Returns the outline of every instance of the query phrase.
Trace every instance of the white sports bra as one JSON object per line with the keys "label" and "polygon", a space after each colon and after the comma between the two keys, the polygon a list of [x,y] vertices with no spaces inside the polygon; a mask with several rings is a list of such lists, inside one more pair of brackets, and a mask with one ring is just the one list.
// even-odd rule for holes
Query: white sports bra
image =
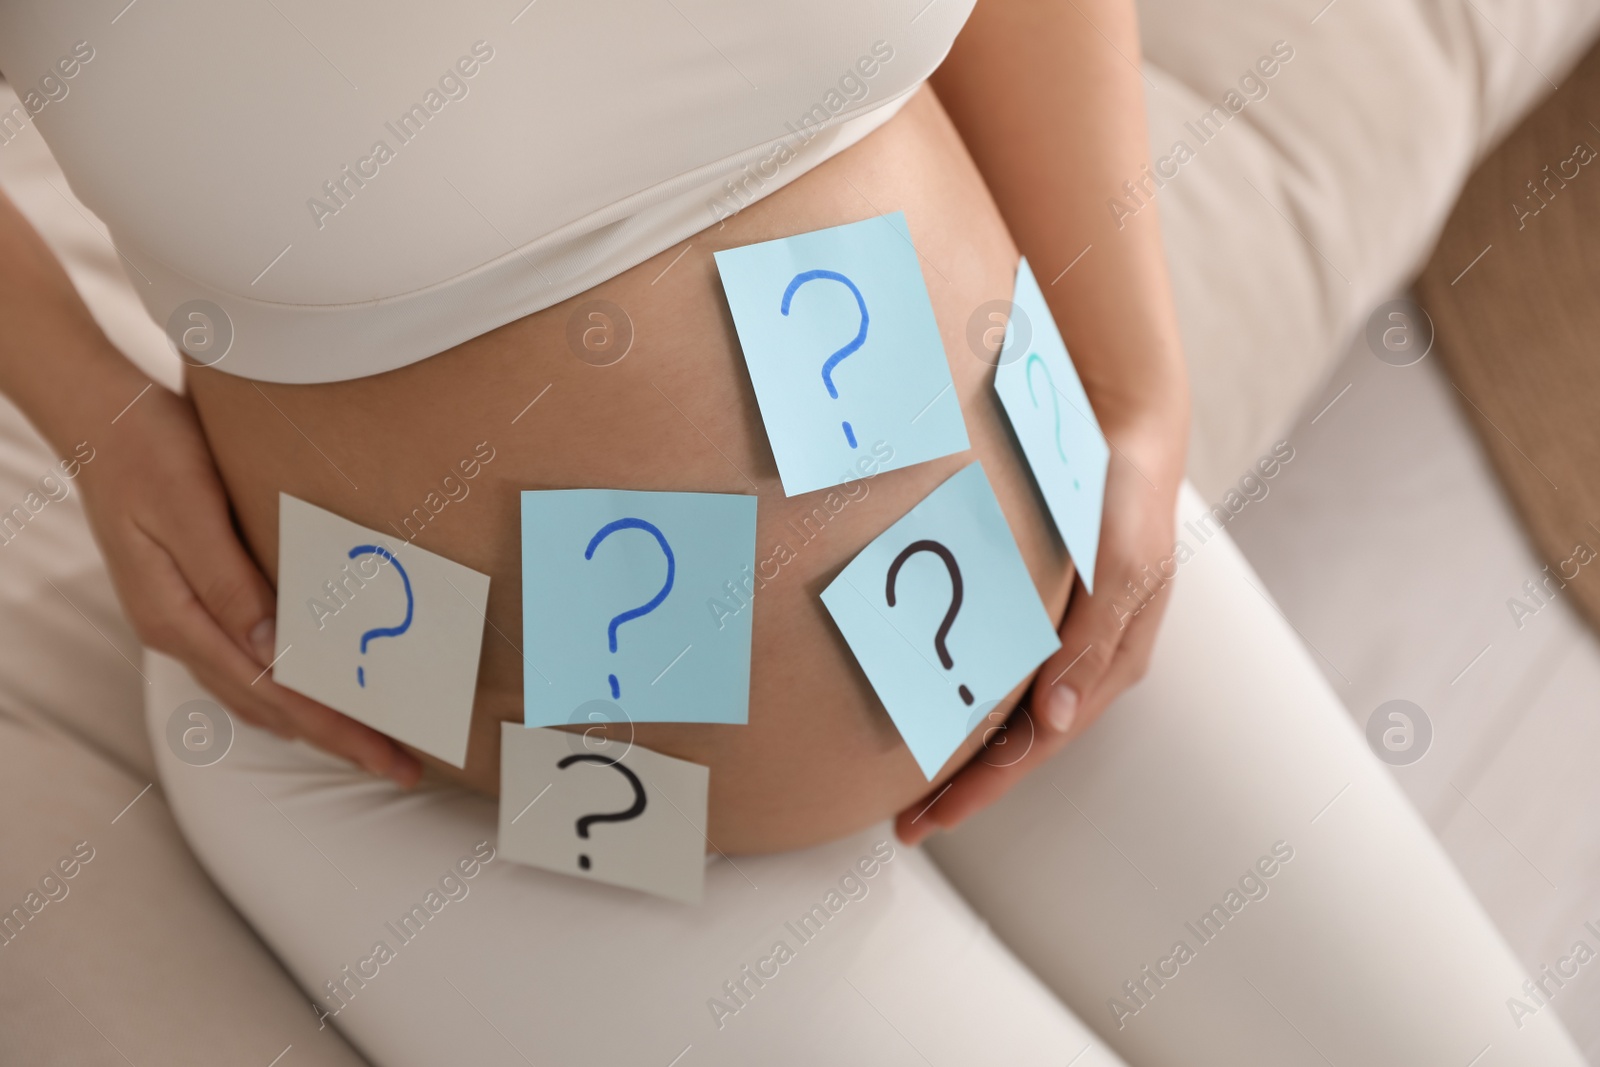
{"label": "white sports bra", "polygon": [[191,301],[212,301],[231,320],[232,344],[216,368],[263,381],[310,383],[356,378],[402,367],[591,288],[780,187],[886,121],[943,59],[974,0],[395,0],[338,5],[302,0],[218,4],[213,0],[0,0],[0,67],[23,102],[22,113],[0,114],[0,131],[35,122],[79,197],[106,223],[149,313],[163,325]]}

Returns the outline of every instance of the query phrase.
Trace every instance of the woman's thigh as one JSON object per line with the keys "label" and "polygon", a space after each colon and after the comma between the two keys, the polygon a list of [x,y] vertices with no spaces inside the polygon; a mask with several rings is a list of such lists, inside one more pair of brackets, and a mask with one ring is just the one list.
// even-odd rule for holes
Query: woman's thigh
{"label": "woman's thigh", "polygon": [[315,750],[238,724],[231,750],[210,767],[178,761],[164,738],[172,709],[206,694],[174,660],[150,656],[150,727],[165,788],[186,836],[213,877],[308,992],[308,999],[379,1067],[444,1064],[849,1065],[1004,1064],[1103,1067],[1121,1064],[1003,947],[919,851],[897,846],[886,825],[807,851],[711,863],[702,905],[689,907],[511,864],[494,856],[495,802],[457,787],[426,785],[407,795]]}
{"label": "woman's thigh", "polygon": [[1516,961],[1421,820],[1367,747],[1291,625],[1275,608],[1231,540],[1202,521],[1204,506],[1187,486],[1180,504],[1181,561],[1149,674],[1078,741],[997,805],[928,847],[945,874],[1030,968],[1129,1062],[1142,1067],[1266,1064],[1287,1067],[1339,1064],[1563,1067],[1584,1062],[1550,1012],[1513,1017],[1509,997],[1533,1005]]}

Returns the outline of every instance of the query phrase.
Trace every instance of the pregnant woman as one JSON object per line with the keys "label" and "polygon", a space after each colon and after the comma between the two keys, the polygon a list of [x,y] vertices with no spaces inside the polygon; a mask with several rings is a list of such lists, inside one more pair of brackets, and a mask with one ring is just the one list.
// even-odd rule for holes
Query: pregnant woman
{"label": "pregnant woman", "polygon": [[[1175,555],[1176,519],[1205,514],[1183,479],[1186,384],[1154,208],[1117,220],[1104,205],[1128,181],[1149,185],[1135,17],[1129,0],[734,3],[730,0],[420,4],[354,9],[173,0],[112,10],[12,0],[0,7],[0,63],[24,97],[78,195],[108,224],[136,290],[159,323],[206,315],[181,397],[154,386],[106,342],[48,253],[13,210],[0,215],[0,384],[63,454],[88,439],[100,458],[81,477],[91,519],[127,611],[148,647],[152,736],[181,702],[209,694],[247,721],[227,759],[202,769],[164,758],[163,787],[204,865],[301,983],[319,1016],[377,1064],[1380,1064],[1534,1064],[1580,1063],[1551,1016],[1507,1018],[1523,976],[1422,825],[1361,747],[1336,700],[1224,535]],[[785,540],[822,497],[784,497],[711,254],[895,211],[905,214],[942,335],[972,452],[868,478],[761,590],[755,610],[749,725],[640,724],[639,745],[710,767],[707,894],[696,909],[513,865],[494,853],[499,723],[522,720],[518,491],[582,486],[756,494],[759,547]],[[1061,649],[927,782],[816,597],[845,562],[950,475],[981,459],[1044,604],[1061,621]],[[279,493],[288,493],[492,576],[468,762],[448,768],[271,681]],[[1020,254],[1033,263],[1113,449],[1094,597],[1076,580],[994,400],[991,302],[1009,297]],[[333,1041],[298,1061],[350,1062]]]}

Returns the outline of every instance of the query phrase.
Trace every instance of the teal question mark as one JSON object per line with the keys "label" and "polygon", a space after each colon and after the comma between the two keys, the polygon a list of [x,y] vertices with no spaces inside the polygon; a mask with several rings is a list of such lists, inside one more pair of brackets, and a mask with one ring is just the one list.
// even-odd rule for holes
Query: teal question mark
{"label": "teal question mark", "polygon": [[[590,540],[584,554],[586,560],[591,560],[596,549],[610,534],[623,529],[640,529],[654,536],[666,558],[667,572],[664,584],[651,600],[642,605],[623,612],[611,618],[608,625],[609,651],[616,654],[618,648],[617,629],[624,623],[648,614],[660,606],[671,592],[675,578],[675,558],[669,543],[659,528],[643,519],[623,517],[606,524]],[[620,698],[620,687],[616,674],[609,674],[608,679],[613,700]]]}
{"label": "teal question mark", "polygon": [[[370,640],[383,637],[396,637],[405,633],[412,623],[414,615],[414,598],[408,575],[394,555],[380,545],[361,545],[351,549],[347,555],[352,559],[368,554],[376,555],[393,565],[403,581],[407,604],[405,619],[396,626],[369,629],[360,636],[360,652],[365,655]],[[358,666],[358,685],[365,687],[364,667]]]}
{"label": "teal question mark", "polygon": [[[1058,396],[1048,367],[1037,353],[1030,353],[1025,365],[1025,374],[1031,401],[1037,410],[1039,406],[1032,383],[1032,371],[1036,363],[1044,373],[1050,388],[1054,420],[1054,437],[1058,454],[1064,464],[1070,464],[1064,452],[1060,437],[1061,419]],[[1075,490],[1081,487],[1076,475],[1073,480]]]}
{"label": "teal question mark", "polygon": [[[791,302],[798,289],[807,282],[820,279],[831,280],[841,283],[848,288],[856,300],[860,315],[860,321],[857,335],[847,344],[833,353],[822,365],[821,374],[825,386],[831,398],[838,399],[839,394],[832,378],[832,373],[839,363],[859,349],[865,343],[869,322],[869,314],[862,294],[853,281],[844,275],[833,271],[820,269],[801,272],[790,281],[783,295],[781,303],[781,314],[789,316]],[[851,448],[857,448],[857,441],[853,429],[848,421],[844,421],[841,427]]]}

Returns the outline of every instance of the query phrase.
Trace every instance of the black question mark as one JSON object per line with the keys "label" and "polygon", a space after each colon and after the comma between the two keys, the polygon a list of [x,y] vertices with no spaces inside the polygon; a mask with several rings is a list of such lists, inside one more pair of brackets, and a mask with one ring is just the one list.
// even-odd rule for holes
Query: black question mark
{"label": "black question mark", "polygon": [[[635,800],[632,806],[625,811],[606,814],[590,814],[576,820],[577,835],[581,838],[589,838],[589,828],[593,823],[608,822],[624,822],[636,818],[646,810],[647,798],[644,788],[638,777],[617,759],[593,754],[574,754],[559,760],[558,769],[565,769],[576,762],[593,762],[613,767],[626,777],[635,791]],[[590,857],[580,853],[578,862],[581,869],[588,870],[591,866]]]}
{"label": "black question mark", "polygon": [[[946,638],[959,611],[963,598],[963,581],[959,567],[953,553],[942,543],[928,539],[913,542],[900,552],[888,569],[886,584],[886,598],[889,608],[896,606],[895,585],[899,570],[911,556],[920,552],[930,552],[938,556],[944,563],[951,579],[952,593],[950,605],[934,637],[934,647],[944,668],[948,670],[953,667],[953,660],[946,646]],[[974,697],[964,684],[957,689],[965,705],[973,705]]]}

